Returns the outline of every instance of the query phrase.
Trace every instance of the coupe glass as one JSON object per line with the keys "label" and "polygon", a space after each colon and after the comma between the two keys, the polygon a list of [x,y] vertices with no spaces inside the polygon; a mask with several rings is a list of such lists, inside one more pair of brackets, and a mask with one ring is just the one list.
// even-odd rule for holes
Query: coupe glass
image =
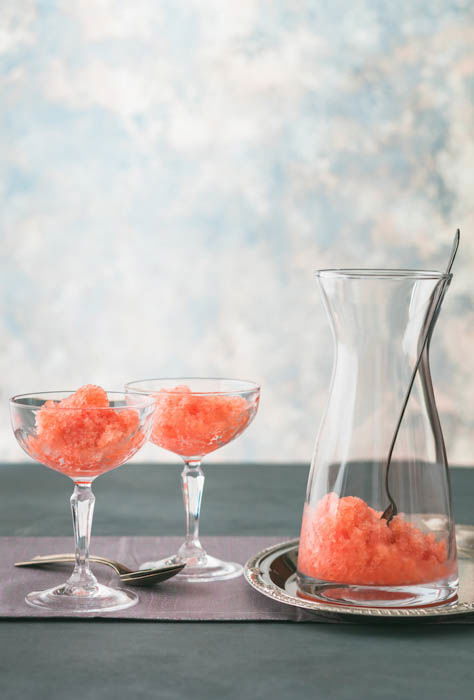
{"label": "coupe glass", "polygon": [[186,568],[178,575],[181,580],[201,582],[231,579],[242,574],[242,566],[232,562],[224,562],[207,554],[199,540],[199,520],[204,483],[204,475],[201,465],[203,457],[230,442],[244,431],[254,418],[259,404],[260,387],[253,382],[230,379],[180,377],[182,378],[153,379],[128,382],[125,390],[143,393],[154,397],[156,404],[151,440],[155,444],[180,456],[184,462],[182,474],[182,491],[185,510],[186,526],[186,538],[176,554],[164,560],[145,562],[141,569],[186,562]]}
{"label": "coupe glass", "polygon": [[149,397],[138,394],[115,392],[107,392],[109,407],[63,407],[58,404],[74,392],[62,391],[17,395],[10,399],[11,420],[15,436],[23,450],[34,459],[70,477],[74,483],[71,505],[74,533],[76,562],[72,575],[64,584],[47,590],[31,592],[26,597],[26,603],[40,608],[71,613],[86,613],[122,610],[135,604],[139,600],[135,593],[122,589],[114,589],[99,583],[89,567],[89,544],[95,498],[90,486],[97,476],[121,465],[133,456],[149,438],[155,402]]}

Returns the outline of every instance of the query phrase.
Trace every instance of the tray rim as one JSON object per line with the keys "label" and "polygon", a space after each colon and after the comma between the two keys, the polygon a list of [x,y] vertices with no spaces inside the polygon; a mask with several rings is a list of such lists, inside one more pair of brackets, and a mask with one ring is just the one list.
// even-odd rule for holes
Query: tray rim
{"label": "tray rim", "polygon": [[[358,616],[382,618],[434,618],[463,615],[474,612],[474,600],[470,602],[464,602],[442,606],[403,608],[384,608],[340,605],[297,598],[278,586],[262,571],[260,567],[264,560],[271,556],[275,556],[298,546],[300,538],[293,538],[268,547],[250,557],[244,566],[244,576],[249,585],[261,594],[278,602],[313,612],[328,613],[351,617]],[[465,531],[474,534],[474,526],[468,525],[457,525],[457,532]],[[458,545],[458,551],[466,557],[468,549]]]}

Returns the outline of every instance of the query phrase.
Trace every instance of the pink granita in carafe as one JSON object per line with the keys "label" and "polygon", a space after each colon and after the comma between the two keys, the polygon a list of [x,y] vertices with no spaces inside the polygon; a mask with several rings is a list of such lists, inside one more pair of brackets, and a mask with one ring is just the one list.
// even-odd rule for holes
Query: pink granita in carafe
{"label": "pink granita in carafe", "polygon": [[[297,570],[299,595],[340,604],[380,607],[433,605],[448,602],[456,596],[458,581],[455,536],[445,446],[435,402],[429,363],[429,339],[451,276],[442,272],[411,270],[318,270],[317,280],[331,325],[335,348],[334,367],[328,401],[315,446],[302,521]],[[394,430],[407,396],[408,400],[395,443]],[[388,456],[392,443],[394,447],[388,471]],[[414,376],[411,394],[406,393]]]}

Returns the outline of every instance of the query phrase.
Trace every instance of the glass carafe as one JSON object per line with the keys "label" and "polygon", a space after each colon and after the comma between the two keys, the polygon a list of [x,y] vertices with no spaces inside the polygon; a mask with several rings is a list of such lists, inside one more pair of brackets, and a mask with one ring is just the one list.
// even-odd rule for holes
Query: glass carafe
{"label": "glass carafe", "polygon": [[[430,319],[436,316],[436,303],[444,295],[451,277],[439,272],[404,270],[321,270],[316,273],[326,310],[329,316],[335,345],[335,357],[329,398],[316,443],[309,477],[300,538],[297,575],[299,595],[344,604],[391,607],[439,604],[455,599],[458,581],[455,536],[446,453],[430,375],[428,339],[396,443],[386,484],[387,456],[410,380],[426,334],[431,334]],[[380,517],[389,503],[389,492],[397,505],[398,513],[390,522]]]}

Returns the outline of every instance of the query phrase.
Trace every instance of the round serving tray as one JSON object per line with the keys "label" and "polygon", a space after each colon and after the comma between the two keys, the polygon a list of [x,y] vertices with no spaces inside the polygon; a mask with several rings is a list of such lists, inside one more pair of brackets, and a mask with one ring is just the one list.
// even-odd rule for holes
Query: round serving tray
{"label": "round serving tray", "polygon": [[250,585],[262,594],[276,601],[295,607],[301,608],[322,618],[343,621],[357,621],[357,618],[388,618],[401,620],[435,618],[440,621],[444,618],[450,618],[474,612],[474,526],[457,525],[456,530],[460,583],[457,601],[447,605],[406,608],[384,608],[349,606],[301,599],[297,596],[296,577],[296,566],[299,540],[295,539],[269,547],[255,555],[246,563],[244,573],[246,579]]}

